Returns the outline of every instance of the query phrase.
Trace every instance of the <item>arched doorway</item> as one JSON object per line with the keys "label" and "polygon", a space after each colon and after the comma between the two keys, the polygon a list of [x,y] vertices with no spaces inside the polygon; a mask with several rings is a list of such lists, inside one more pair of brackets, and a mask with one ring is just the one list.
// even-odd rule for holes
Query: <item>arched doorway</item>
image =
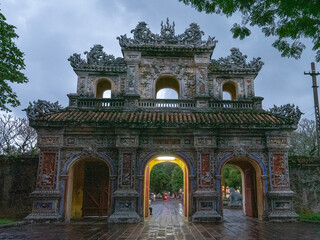
{"label": "arched doorway", "polygon": [[[242,197],[243,195],[242,204],[243,214],[247,216],[257,218],[262,221],[265,208],[265,204],[266,180],[263,180],[263,176],[267,175],[265,167],[262,162],[260,162],[255,159],[248,157],[240,157],[228,156],[230,157],[220,161],[217,171],[218,175],[222,175],[223,167],[229,164],[235,166],[239,169],[241,173],[242,183]],[[223,193],[222,182],[220,179],[217,183],[217,189],[219,189],[220,197],[218,205],[218,209],[223,216]]]}
{"label": "arched doorway", "polygon": [[110,170],[108,165],[100,159],[87,157],[89,158],[83,158],[76,161],[69,167],[68,174],[68,178],[66,192],[65,216],[67,221],[71,219],[77,219],[85,217],[105,217],[111,214],[110,201],[111,201],[110,194]]}
{"label": "arched doorway", "polygon": [[154,95],[156,99],[179,99],[181,95],[180,90],[180,86],[179,82],[175,77],[168,75],[162,75],[164,76],[160,76],[155,82]]}
{"label": "arched doorway", "polygon": [[112,92],[112,83],[109,79],[103,78],[99,79],[98,79],[96,83],[96,98],[102,99],[103,98],[111,98]]}
{"label": "arched doorway", "polygon": [[185,161],[181,158],[174,156],[169,155],[171,156],[156,156],[150,159],[146,164],[144,169],[143,200],[143,216],[148,218],[149,214],[149,207],[150,185],[150,174],[153,167],[158,164],[166,162],[169,162],[177,164],[182,169],[183,173],[184,184],[183,185],[183,195],[184,217],[188,217],[189,213],[190,199],[190,192],[189,173],[190,171],[188,166]]}
{"label": "arched doorway", "polygon": [[222,87],[223,96],[223,100],[236,100],[237,98],[237,90],[236,83],[232,82],[233,81],[229,81],[225,83],[224,83]]}

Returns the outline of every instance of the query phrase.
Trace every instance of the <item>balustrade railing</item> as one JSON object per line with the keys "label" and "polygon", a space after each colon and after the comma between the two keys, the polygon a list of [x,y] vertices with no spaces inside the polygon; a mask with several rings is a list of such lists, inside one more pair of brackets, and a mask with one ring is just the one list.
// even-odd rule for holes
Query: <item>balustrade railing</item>
{"label": "balustrade railing", "polygon": [[183,100],[172,100],[162,99],[159,99],[155,100],[139,100],[138,103],[138,107],[141,108],[172,108],[187,109],[194,108],[196,107],[196,103],[195,101]]}
{"label": "balustrade railing", "polygon": [[77,106],[81,108],[120,108],[124,107],[124,102],[123,100],[109,99],[94,99],[82,98],[78,98],[77,101]]}
{"label": "balustrade railing", "polygon": [[201,101],[201,104],[198,104],[197,100],[182,100],[160,99],[100,99],[88,98],[74,97],[70,96],[70,107],[77,108],[84,108],[91,109],[89,108],[104,109],[139,109],[158,110],[162,109],[169,110],[191,110],[214,109],[253,109],[261,106],[261,101],[247,100],[232,101],[226,100],[217,100]]}
{"label": "balustrade railing", "polygon": [[221,101],[217,102],[210,102],[209,105],[210,108],[218,108],[235,109],[253,109],[254,107],[254,103],[245,101],[247,102],[225,101]]}

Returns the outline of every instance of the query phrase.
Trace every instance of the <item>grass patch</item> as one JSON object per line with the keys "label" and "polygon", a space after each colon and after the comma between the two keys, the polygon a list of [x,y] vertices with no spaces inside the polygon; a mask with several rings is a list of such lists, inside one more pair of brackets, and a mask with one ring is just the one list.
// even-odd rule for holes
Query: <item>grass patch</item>
{"label": "grass patch", "polygon": [[16,219],[2,218],[0,218],[0,225],[8,224],[13,223],[17,221]]}
{"label": "grass patch", "polygon": [[320,222],[320,213],[306,213],[304,214],[300,214],[299,217],[301,220],[316,221]]}

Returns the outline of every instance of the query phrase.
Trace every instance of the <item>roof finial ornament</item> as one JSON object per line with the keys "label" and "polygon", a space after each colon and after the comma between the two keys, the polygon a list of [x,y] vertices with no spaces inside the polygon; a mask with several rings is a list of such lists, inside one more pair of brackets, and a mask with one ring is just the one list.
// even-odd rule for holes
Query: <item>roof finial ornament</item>
{"label": "roof finial ornament", "polygon": [[133,38],[129,38],[125,35],[118,36],[119,43],[122,48],[135,49],[141,47],[146,48],[152,48],[156,49],[164,45],[168,45],[170,49],[173,47],[177,49],[185,49],[185,47],[200,48],[204,51],[212,51],[214,48],[217,42],[214,37],[209,36],[207,41],[202,40],[202,37],[204,34],[197,23],[191,23],[184,33],[175,36],[175,22],[170,23],[169,18],[167,18],[165,24],[162,20],[160,34],[156,34],[152,33],[145,22],[139,22],[135,29],[130,32],[133,33]]}
{"label": "roof finial ornament", "polygon": [[161,25],[161,37],[165,38],[166,39],[173,39],[175,36],[175,25],[174,21],[172,25],[170,25],[169,20],[169,18],[167,18],[165,27],[162,20]]}

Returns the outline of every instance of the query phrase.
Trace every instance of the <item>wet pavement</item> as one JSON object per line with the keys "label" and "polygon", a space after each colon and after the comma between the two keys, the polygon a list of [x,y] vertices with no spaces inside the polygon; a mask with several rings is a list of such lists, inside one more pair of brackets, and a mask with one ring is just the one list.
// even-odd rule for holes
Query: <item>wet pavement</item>
{"label": "wet pavement", "polygon": [[194,224],[188,221],[183,215],[183,207],[180,201],[157,201],[152,203],[153,211],[153,215],[145,219],[145,222],[134,224],[105,224],[105,220],[93,222],[87,222],[85,221],[74,223],[29,224],[15,227],[5,228],[0,228],[0,239],[36,239],[53,240],[100,239],[116,239],[120,240],[129,239],[171,239],[184,239],[189,240],[194,239],[198,240],[203,239],[231,240],[238,239],[248,240],[253,239],[266,239],[278,240],[286,239],[290,240],[303,239],[320,239],[320,224],[295,222],[297,223],[276,223],[266,222],[243,216],[241,210],[229,210],[225,209],[225,220],[221,223],[202,223]]}

